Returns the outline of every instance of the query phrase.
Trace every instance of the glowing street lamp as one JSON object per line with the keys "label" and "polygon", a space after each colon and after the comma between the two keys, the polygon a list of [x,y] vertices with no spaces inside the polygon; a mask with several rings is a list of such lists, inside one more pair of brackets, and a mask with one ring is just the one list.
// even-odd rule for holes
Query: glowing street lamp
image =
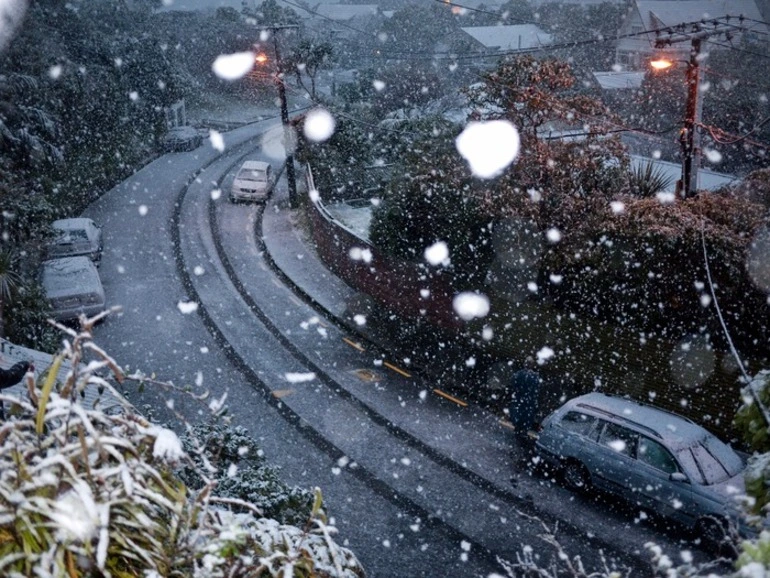
{"label": "glowing street lamp", "polygon": [[653,69],[658,70],[666,70],[674,65],[674,61],[663,56],[660,56],[650,61],[650,65]]}
{"label": "glowing street lamp", "polygon": [[[691,40],[690,60],[678,62],[685,62],[687,66],[686,71],[687,98],[685,116],[682,128],[680,132],[680,143],[683,155],[682,170],[682,178],[677,184],[677,190],[685,199],[694,196],[697,191],[697,177],[700,160],[700,137],[698,129],[700,122],[702,104],[699,98],[699,66],[701,43],[701,38],[694,36]],[[669,58],[664,55],[660,55],[649,61],[649,65],[658,72],[671,68],[677,61]]]}

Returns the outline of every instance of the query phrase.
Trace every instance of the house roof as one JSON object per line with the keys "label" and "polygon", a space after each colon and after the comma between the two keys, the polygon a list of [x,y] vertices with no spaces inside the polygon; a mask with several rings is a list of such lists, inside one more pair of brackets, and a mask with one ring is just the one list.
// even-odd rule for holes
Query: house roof
{"label": "house roof", "polygon": [[594,72],[592,73],[603,90],[610,90],[636,88],[640,88],[642,84],[645,74],[644,72],[621,72],[610,71],[606,72]]}
{"label": "house roof", "polygon": [[761,14],[754,0],[637,0],[636,7],[640,14],[646,30],[653,30],[661,27],[696,21],[706,18],[714,18],[728,15],[733,16],[743,15],[750,19],[761,20]]}
{"label": "house roof", "polygon": [[[7,369],[19,361],[28,361],[34,363],[36,378],[40,379],[41,375],[51,367],[54,359],[53,355],[14,344],[0,337],[0,367]],[[121,395],[118,400],[109,390],[105,390],[103,394],[99,393],[96,385],[89,385],[82,393],[81,402],[84,407],[92,408],[98,405],[105,409],[128,405],[127,401]],[[24,380],[18,384],[5,389],[1,393],[14,395],[27,398],[26,386]],[[71,363],[66,360],[61,363],[57,376],[57,383],[64,383],[72,369]],[[10,410],[7,403],[4,411]]]}
{"label": "house roof", "polygon": [[523,25],[497,26],[461,27],[461,29],[472,37],[486,48],[505,50],[532,49],[552,43],[552,36],[533,24],[525,24]]}
{"label": "house roof", "polygon": [[[770,29],[767,25],[752,20],[763,20],[755,0],[637,0],[634,4],[632,17],[629,22],[641,23],[643,30],[655,30],[679,24],[698,21],[707,18],[744,15],[748,20],[743,23],[748,29],[767,33]],[[649,52],[654,49],[654,34],[642,36],[634,36],[620,39],[617,46],[620,51]],[[668,48],[673,52],[685,52],[689,50],[688,43],[681,43]],[[624,32],[630,32],[627,27]]]}
{"label": "house roof", "polygon": [[338,21],[346,21],[357,17],[377,15],[379,7],[375,4],[330,4],[322,3],[315,7],[311,16]]}

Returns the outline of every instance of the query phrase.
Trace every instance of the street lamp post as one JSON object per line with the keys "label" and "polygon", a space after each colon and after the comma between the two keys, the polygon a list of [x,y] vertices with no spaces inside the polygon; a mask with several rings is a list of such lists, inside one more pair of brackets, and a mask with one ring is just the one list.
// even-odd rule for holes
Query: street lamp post
{"label": "street lamp post", "polygon": [[284,144],[286,152],[286,170],[289,193],[289,202],[291,208],[297,208],[298,204],[293,150],[294,144],[294,138],[289,121],[288,108],[283,73],[282,63],[276,31],[284,29],[297,29],[298,25],[279,25],[266,28],[271,31],[273,37],[276,62],[276,81],[280,103],[281,113],[281,120],[283,128]]}
{"label": "street lamp post", "polygon": [[[692,29],[675,32],[659,37],[655,41],[655,47],[660,48],[687,41],[691,42],[690,58],[687,62],[686,78],[687,94],[685,117],[680,137],[683,156],[682,169],[682,177],[678,188],[685,199],[696,195],[698,170],[700,165],[701,152],[699,127],[701,123],[702,105],[699,96],[699,66],[702,40],[718,35],[729,35],[746,28],[741,25],[731,24],[729,15],[714,20],[691,23]],[[649,63],[658,70],[671,67],[672,62],[665,60],[659,60]]]}
{"label": "street lamp post", "polygon": [[682,183],[684,199],[694,195],[697,191],[697,177],[700,164],[701,151],[699,126],[701,121],[702,101],[699,97],[699,65],[698,61],[701,45],[701,38],[693,38],[692,47],[686,73],[686,79],[688,91],[685,119],[681,136],[683,155]]}
{"label": "street lamp post", "polygon": [[[682,153],[682,167],[681,178],[677,184],[677,192],[681,194],[684,199],[694,196],[697,191],[697,176],[700,163],[700,134],[697,128],[700,124],[702,107],[699,97],[699,58],[701,43],[701,38],[693,38],[689,61],[680,61],[687,64],[686,73],[687,96],[685,108],[685,116],[679,137]],[[664,57],[650,61],[651,67],[657,70],[665,70],[673,66],[675,61]]]}
{"label": "street lamp post", "polygon": [[286,152],[286,170],[289,193],[289,198],[290,208],[297,208],[298,204],[297,197],[296,182],[293,151],[294,141],[289,122],[288,108],[281,60],[277,38],[273,33],[277,72],[276,80],[281,108],[281,119],[284,135],[284,144]]}

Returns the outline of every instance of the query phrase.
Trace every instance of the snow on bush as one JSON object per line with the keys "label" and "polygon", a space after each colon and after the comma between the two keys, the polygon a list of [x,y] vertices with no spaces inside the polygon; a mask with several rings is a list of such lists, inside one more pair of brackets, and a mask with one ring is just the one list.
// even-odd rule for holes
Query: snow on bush
{"label": "snow on bush", "polygon": [[[10,416],[0,424],[0,574],[4,576],[66,577],[105,576],[121,577],[162,576],[187,576],[203,578],[267,576],[294,577],[357,577],[365,574],[354,554],[333,541],[334,528],[326,524],[319,490],[301,529],[264,517],[257,507],[242,500],[216,497],[207,472],[201,472],[202,488],[196,492],[185,486],[174,469],[176,462],[195,463],[183,450],[175,432],[154,425],[129,406],[99,372],[108,369],[119,383],[127,379],[114,361],[90,340],[90,320],[81,334],[68,329],[72,342],[65,340],[64,349],[37,384],[32,373],[26,374],[24,395],[0,394]],[[88,407],[81,400],[80,392],[96,387],[109,391]],[[63,383],[57,382],[60,364],[66,359],[73,367]],[[83,364],[85,352],[97,358]]]}

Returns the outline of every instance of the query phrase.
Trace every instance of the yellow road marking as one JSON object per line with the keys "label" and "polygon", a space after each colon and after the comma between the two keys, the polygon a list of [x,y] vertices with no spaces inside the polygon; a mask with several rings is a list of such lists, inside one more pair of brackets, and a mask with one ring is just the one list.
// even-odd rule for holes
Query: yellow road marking
{"label": "yellow road marking", "polygon": [[294,389],[285,389],[281,390],[275,390],[271,392],[274,397],[279,399],[294,393]]}
{"label": "yellow road marking", "polygon": [[438,389],[433,389],[434,393],[447,399],[463,407],[467,407],[467,403],[448,394]]}
{"label": "yellow road marking", "polygon": [[280,283],[280,282],[277,278],[273,277],[271,279],[272,283],[278,287],[284,287],[284,285]]}
{"label": "yellow road marking", "polygon": [[373,371],[369,369],[364,368],[362,369],[358,369],[353,372],[363,381],[371,382],[374,381],[378,381],[379,379],[378,375]]}
{"label": "yellow road marking", "polygon": [[343,337],[343,341],[345,342],[352,347],[362,352],[364,352],[364,348],[359,344],[347,338]]}
{"label": "yellow road marking", "polygon": [[387,362],[383,362],[383,365],[387,367],[393,371],[402,375],[403,376],[407,377],[411,377],[411,375],[407,372]]}
{"label": "yellow road marking", "polygon": [[514,425],[510,422],[504,419],[500,419],[499,421],[500,425],[509,429],[514,430],[516,429]]}

